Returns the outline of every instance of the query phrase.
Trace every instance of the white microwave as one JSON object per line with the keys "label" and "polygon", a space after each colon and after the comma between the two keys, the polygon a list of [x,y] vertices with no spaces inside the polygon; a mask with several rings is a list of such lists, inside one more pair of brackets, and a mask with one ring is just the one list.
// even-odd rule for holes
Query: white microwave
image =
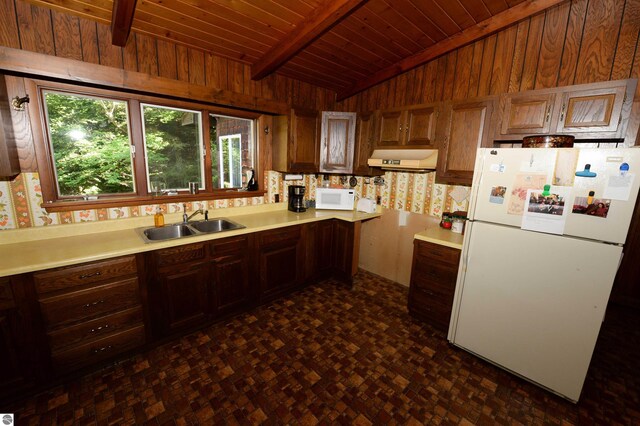
{"label": "white microwave", "polygon": [[355,196],[355,191],[351,189],[323,188],[316,188],[316,209],[350,210],[354,210]]}

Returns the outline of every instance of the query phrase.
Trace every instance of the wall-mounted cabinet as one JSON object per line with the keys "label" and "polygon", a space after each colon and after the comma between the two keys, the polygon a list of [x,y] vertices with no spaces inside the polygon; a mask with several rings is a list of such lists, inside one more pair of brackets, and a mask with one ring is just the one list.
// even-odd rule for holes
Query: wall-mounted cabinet
{"label": "wall-mounted cabinet", "polygon": [[18,154],[16,146],[10,110],[10,102],[4,75],[0,74],[0,177],[9,177],[14,176],[20,173],[20,167]]}
{"label": "wall-mounted cabinet", "polygon": [[568,134],[576,136],[576,139],[619,139],[624,138],[632,105],[637,80],[631,79],[531,91],[501,95],[499,108],[500,124],[496,129],[494,140],[520,140],[523,136],[539,134]]}
{"label": "wall-mounted cabinet", "polygon": [[492,143],[490,139],[495,98],[478,98],[470,100],[446,102],[443,112],[442,136],[440,141],[436,182],[469,185],[472,179],[477,148]]}
{"label": "wall-mounted cabinet", "polygon": [[379,118],[379,111],[374,112],[365,112],[357,114],[356,125],[356,132],[354,157],[353,174],[363,176],[378,175],[383,173],[380,168],[375,169],[368,166],[368,160],[371,156],[377,136],[377,125]]}
{"label": "wall-mounted cabinet", "polygon": [[322,111],[319,171],[323,173],[338,173],[347,174],[353,172],[354,160],[355,137],[356,121],[356,113],[348,112]]}
{"label": "wall-mounted cabinet", "polygon": [[439,104],[425,104],[423,105],[418,105],[408,108],[384,110],[380,112],[380,117],[378,121],[378,137],[376,141],[376,147],[406,146],[419,146],[425,148],[432,148],[435,144],[437,118],[439,113],[438,108]]}
{"label": "wall-mounted cabinet", "polygon": [[273,169],[281,172],[304,173],[317,173],[319,169],[319,145],[320,123],[318,116],[318,111],[299,108],[293,108],[288,115],[273,117],[272,163]]}

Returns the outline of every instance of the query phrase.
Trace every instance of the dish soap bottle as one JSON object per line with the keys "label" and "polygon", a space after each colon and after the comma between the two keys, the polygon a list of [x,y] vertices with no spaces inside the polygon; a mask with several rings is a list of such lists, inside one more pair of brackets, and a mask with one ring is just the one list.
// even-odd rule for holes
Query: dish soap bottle
{"label": "dish soap bottle", "polygon": [[250,170],[251,174],[250,178],[248,181],[247,186],[247,190],[250,191],[257,191],[258,189],[258,185],[255,178],[255,170],[251,169],[253,170]]}
{"label": "dish soap bottle", "polygon": [[159,206],[156,208],[156,212],[154,216],[154,223],[155,227],[160,227],[164,226],[164,217],[161,209]]}

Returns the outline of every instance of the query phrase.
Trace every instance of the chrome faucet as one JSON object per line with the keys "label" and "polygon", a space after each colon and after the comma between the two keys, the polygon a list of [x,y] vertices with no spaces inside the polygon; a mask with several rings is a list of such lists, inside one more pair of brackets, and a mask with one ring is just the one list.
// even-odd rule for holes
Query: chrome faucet
{"label": "chrome faucet", "polygon": [[203,214],[205,218],[205,220],[208,220],[208,210],[198,209],[194,211],[191,215],[187,215],[186,210],[186,204],[183,204],[183,223],[188,223],[189,220],[193,217],[198,214]]}

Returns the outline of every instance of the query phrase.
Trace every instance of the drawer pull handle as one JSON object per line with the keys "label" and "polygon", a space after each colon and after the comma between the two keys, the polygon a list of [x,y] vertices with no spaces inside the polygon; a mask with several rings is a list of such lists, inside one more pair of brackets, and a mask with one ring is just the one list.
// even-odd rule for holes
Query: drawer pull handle
{"label": "drawer pull handle", "polygon": [[95,354],[101,353],[107,351],[107,350],[111,350],[113,348],[112,345],[107,345],[109,346],[102,347],[98,349],[94,349],[93,352]]}
{"label": "drawer pull handle", "polygon": [[104,300],[100,300],[98,301],[97,301],[85,304],[84,306],[85,308],[89,308],[94,307],[105,302]]}
{"label": "drawer pull handle", "polygon": [[104,324],[106,325],[101,326],[91,329],[91,333],[93,333],[105,329],[105,330],[109,328],[111,326],[108,324]]}
{"label": "drawer pull handle", "polygon": [[85,279],[96,276],[100,276],[102,272],[98,271],[94,273],[84,274],[79,276],[80,279]]}

